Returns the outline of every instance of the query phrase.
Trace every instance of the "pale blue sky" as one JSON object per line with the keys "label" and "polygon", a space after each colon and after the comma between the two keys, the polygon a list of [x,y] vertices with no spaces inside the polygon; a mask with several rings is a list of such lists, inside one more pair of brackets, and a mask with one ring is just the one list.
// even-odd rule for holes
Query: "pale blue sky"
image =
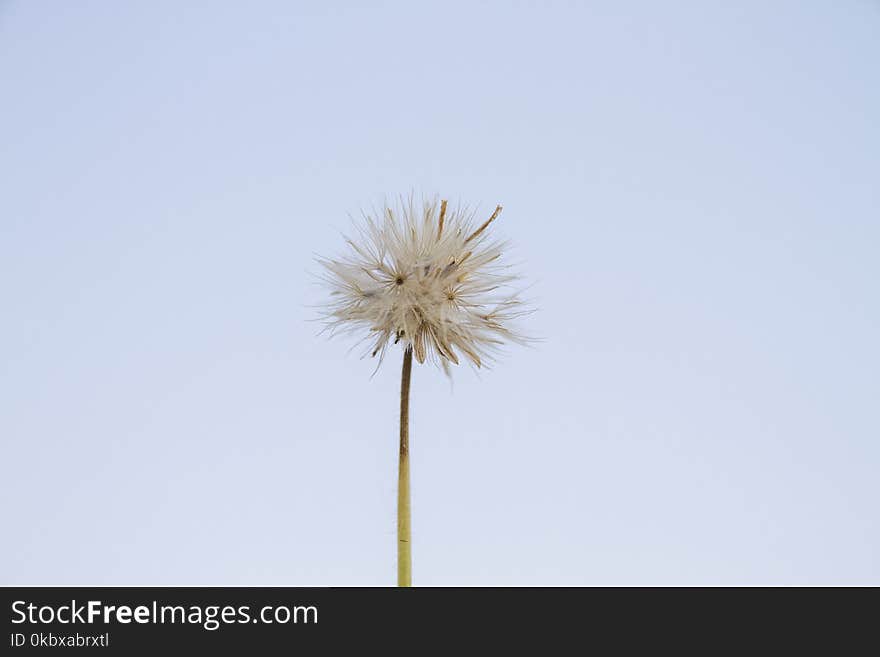
{"label": "pale blue sky", "polygon": [[313,253],[337,254],[350,213],[409,190],[504,210],[497,231],[513,241],[540,307],[527,326],[546,340],[534,349],[515,349],[489,372],[456,371],[453,387],[434,369],[416,368],[412,396],[413,549],[415,584],[880,584],[880,294],[880,3],[854,0],[837,2],[514,2],[358,3],[0,2],[0,499],[2,584],[389,584],[394,583],[398,352],[376,376],[346,341],[316,337]]}

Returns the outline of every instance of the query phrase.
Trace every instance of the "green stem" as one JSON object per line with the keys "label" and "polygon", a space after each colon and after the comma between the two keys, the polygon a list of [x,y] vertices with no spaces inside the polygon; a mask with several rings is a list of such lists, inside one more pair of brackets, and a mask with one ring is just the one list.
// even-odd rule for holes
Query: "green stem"
{"label": "green stem", "polygon": [[409,398],[412,364],[412,348],[406,348],[404,355],[401,382],[400,413],[400,432],[398,498],[397,530],[398,536],[398,587],[412,587],[411,532],[410,485],[409,462]]}

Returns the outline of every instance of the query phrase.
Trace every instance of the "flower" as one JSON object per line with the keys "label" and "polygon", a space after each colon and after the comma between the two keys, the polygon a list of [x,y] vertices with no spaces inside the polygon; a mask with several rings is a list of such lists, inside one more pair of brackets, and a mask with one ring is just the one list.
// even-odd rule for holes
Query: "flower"
{"label": "flower", "polygon": [[351,251],[341,259],[318,259],[329,274],[323,278],[331,290],[331,301],[325,307],[325,319],[331,332],[364,330],[370,345],[369,353],[382,359],[389,344],[402,344],[404,348],[411,348],[417,361],[422,364],[428,359],[439,363],[448,374],[449,363],[458,364],[462,355],[478,368],[490,360],[505,342],[528,342],[512,326],[512,321],[528,311],[518,293],[509,286],[518,279],[500,259],[506,244],[490,238],[488,228],[502,211],[500,204],[487,220],[476,226],[473,213],[463,209],[448,211],[446,202],[426,201],[419,213],[411,200],[395,209],[386,204],[381,217],[365,216],[365,225],[359,231],[358,239],[345,239]]}

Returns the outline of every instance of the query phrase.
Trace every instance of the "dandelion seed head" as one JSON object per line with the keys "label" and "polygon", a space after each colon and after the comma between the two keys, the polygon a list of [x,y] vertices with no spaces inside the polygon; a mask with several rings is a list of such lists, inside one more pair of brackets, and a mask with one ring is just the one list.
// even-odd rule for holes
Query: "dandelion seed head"
{"label": "dandelion seed head", "polygon": [[411,199],[396,206],[385,205],[380,216],[367,214],[356,238],[347,238],[348,253],[337,259],[318,258],[325,270],[323,279],[330,289],[330,300],[324,307],[324,318],[331,332],[362,333],[370,355],[382,358],[391,344],[411,348],[417,362],[434,361],[448,373],[450,364],[459,364],[462,358],[479,367],[494,359],[502,344],[528,342],[514,327],[516,319],[529,311],[514,285],[520,278],[504,264],[502,256],[506,243],[491,238],[491,226],[501,213],[501,205],[484,221],[474,221],[474,214],[463,208],[451,209],[446,202],[427,201],[417,210]]}

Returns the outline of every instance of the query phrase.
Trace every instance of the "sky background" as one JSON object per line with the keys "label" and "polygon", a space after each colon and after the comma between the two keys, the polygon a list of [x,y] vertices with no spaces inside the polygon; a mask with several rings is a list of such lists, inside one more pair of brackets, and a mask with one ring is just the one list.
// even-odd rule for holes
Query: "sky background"
{"label": "sky background", "polygon": [[524,2],[346,3],[13,2],[0,0],[0,464],[0,584],[388,585],[394,583],[399,352],[391,352],[377,375],[348,340],[318,336],[314,255],[341,254],[349,215],[409,192],[469,203],[485,214],[504,204],[495,234],[511,240],[539,309],[525,327],[545,340],[533,348],[514,347],[491,371],[455,370],[452,385],[434,368],[416,367],[411,396],[414,583],[424,585],[880,584],[880,211],[880,3],[867,0],[832,2]]}

